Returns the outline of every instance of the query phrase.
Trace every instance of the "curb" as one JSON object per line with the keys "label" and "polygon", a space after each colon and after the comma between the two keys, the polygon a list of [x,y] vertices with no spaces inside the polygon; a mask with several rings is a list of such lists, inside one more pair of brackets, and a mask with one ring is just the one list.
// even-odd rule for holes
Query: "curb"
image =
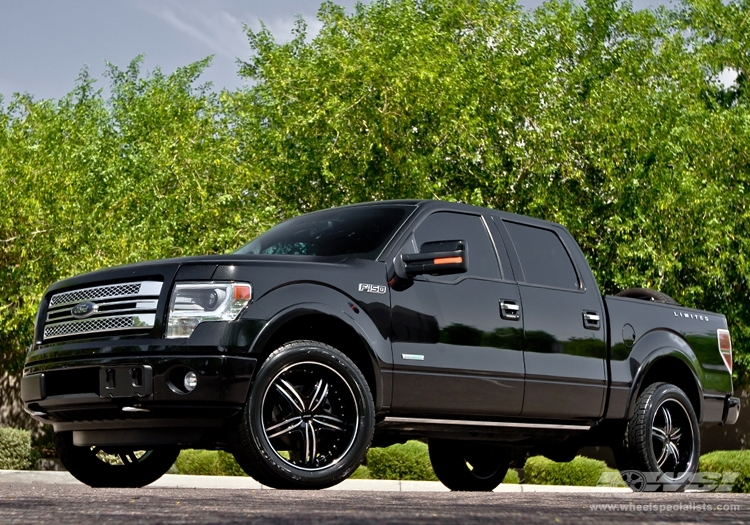
{"label": "curb", "polygon": [[[231,476],[203,476],[172,474],[166,474],[148,487],[161,488],[225,489],[272,490],[249,477]],[[449,492],[447,488],[439,482],[429,481],[415,481],[349,479],[327,490],[408,492]],[[70,473],[54,471],[32,471],[0,470],[0,488],[20,484],[45,485],[82,485]],[[560,493],[597,493],[632,492],[629,488],[611,487],[591,487],[511,484],[501,484],[493,492],[512,493],[535,492]]]}

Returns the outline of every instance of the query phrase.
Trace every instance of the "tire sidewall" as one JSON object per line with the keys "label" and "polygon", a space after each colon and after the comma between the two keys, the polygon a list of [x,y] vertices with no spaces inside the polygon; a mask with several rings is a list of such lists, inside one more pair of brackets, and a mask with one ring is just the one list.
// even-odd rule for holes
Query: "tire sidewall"
{"label": "tire sidewall", "polygon": [[[315,488],[319,485],[330,485],[346,478],[358,467],[371,442],[374,424],[374,407],[367,383],[361,373],[351,361],[338,351],[328,346],[312,342],[304,342],[285,349],[277,354],[272,354],[260,369],[252,388],[245,410],[253,441],[263,463],[276,474],[303,487]],[[333,369],[341,376],[351,389],[356,401],[358,416],[357,434],[346,455],[333,465],[320,470],[312,471],[297,468],[280,458],[266,436],[262,419],[264,397],[270,385],[280,372],[290,365],[305,361],[318,362]]]}
{"label": "tire sidewall", "polygon": [[479,447],[489,446],[481,443],[468,443],[460,441],[434,439],[429,441],[429,454],[433,469],[439,480],[448,488],[453,491],[480,491],[484,492],[491,491],[501,484],[507,473],[510,462],[510,458],[506,451],[505,457],[498,457],[496,468],[491,475],[480,477],[474,474],[467,466],[462,447],[471,446]]}
{"label": "tire sidewall", "polygon": [[700,452],[700,437],[698,421],[693,407],[685,393],[675,385],[669,384],[664,384],[657,387],[651,395],[646,408],[645,419],[647,423],[645,439],[649,446],[646,447],[646,464],[651,472],[661,472],[658,466],[656,454],[653,445],[653,424],[657,409],[666,401],[677,401],[683,406],[690,422],[690,429],[682,429],[683,435],[682,439],[688,438],[686,430],[690,431],[692,435],[692,448],[690,460],[685,471],[679,477],[675,478],[660,476],[662,485],[672,485],[681,487],[689,483],[693,474],[697,471]]}
{"label": "tire sidewall", "polygon": [[174,463],[180,450],[176,447],[159,447],[149,450],[149,455],[143,461],[133,465],[111,465],[101,460],[91,451],[90,447],[79,447],[74,445],[71,432],[56,433],[54,438],[55,446],[58,457],[69,472],[77,479],[83,483],[93,487],[134,488],[144,486],[154,482],[165,474]]}

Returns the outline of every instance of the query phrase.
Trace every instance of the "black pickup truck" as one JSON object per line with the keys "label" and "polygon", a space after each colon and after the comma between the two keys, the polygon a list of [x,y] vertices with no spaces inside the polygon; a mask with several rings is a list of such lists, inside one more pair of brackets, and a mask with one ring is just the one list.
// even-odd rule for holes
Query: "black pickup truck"
{"label": "black pickup truck", "polygon": [[687,483],[699,464],[700,425],[733,424],[739,415],[739,400],[732,397],[732,350],[725,316],[683,307],[659,292],[636,288],[603,298],[580,248],[565,228],[549,222],[473,206],[433,201],[390,201],[335,208],[296,217],[275,227],[232,254],[146,262],[93,272],[53,284],[43,295],[21,385],[26,411],[39,421],[53,425],[58,456],[76,478],[92,486],[141,486],[155,481],[169,469],[182,447],[229,450],[248,474],[267,486],[282,488],[325,488],[346,479],[361,463],[369,447],[419,439],[427,441],[434,470],[441,481],[452,490],[492,490],[503,480],[514,450],[524,449],[559,460],[570,460],[582,445],[612,446],[620,469],[656,473],[679,488]]}

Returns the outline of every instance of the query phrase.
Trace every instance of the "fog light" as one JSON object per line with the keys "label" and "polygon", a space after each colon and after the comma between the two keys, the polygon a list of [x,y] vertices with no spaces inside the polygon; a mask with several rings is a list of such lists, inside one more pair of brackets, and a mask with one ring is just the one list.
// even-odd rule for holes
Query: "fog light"
{"label": "fog light", "polygon": [[185,375],[184,380],[184,387],[187,392],[192,392],[196,388],[197,384],[197,377],[194,372],[190,371]]}

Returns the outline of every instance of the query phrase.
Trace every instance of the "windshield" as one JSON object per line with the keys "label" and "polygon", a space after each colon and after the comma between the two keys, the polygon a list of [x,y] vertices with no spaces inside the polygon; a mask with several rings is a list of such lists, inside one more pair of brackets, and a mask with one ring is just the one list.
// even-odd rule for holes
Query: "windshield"
{"label": "windshield", "polygon": [[375,260],[399,227],[415,207],[404,205],[374,205],[336,208],[300,216],[279,224],[235,252],[239,254],[261,254],[323,256],[353,256],[359,258]]}

